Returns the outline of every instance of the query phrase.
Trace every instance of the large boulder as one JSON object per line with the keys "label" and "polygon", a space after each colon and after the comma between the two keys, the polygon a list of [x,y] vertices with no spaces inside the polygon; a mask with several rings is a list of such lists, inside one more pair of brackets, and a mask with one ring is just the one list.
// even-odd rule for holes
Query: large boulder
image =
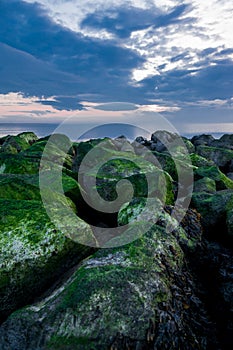
{"label": "large boulder", "polygon": [[[147,234],[134,242],[121,248],[100,250],[90,258],[84,261],[68,280],[38,303],[18,311],[10,316],[0,329],[1,350],[33,350],[58,349],[87,350],[91,349],[102,350],[113,349],[117,350],[138,349],[201,349],[213,348],[215,337],[212,331],[212,326],[207,317],[202,303],[195,292],[195,286],[187,269],[183,252],[178,243],[176,235],[168,234],[163,226],[155,225]],[[184,236],[186,231],[181,231]]]}
{"label": "large boulder", "polygon": [[[53,224],[47,214],[41,201],[31,200],[13,200],[0,199],[0,246],[1,254],[0,271],[0,297],[1,319],[3,319],[16,309],[31,302],[47,288],[58,279],[61,274],[84,258],[90,254],[91,248],[76,243],[65,236],[62,226],[66,220],[66,229],[69,221],[70,235],[74,234],[91,235],[90,228],[80,219],[75,220],[75,222],[68,218],[64,218],[60,215],[60,230]],[[55,215],[59,215],[59,204],[62,204],[72,211],[73,207],[72,203],[53,193],[47,193],[51,201],[51,210]],[[80,225],[76,224],[80,221]]]}
{"label": "large boulder", "polygon": [[193,192],[200,192],[215,193],[217,189],[216,188],[216,184],[215,180],[212,179],[208,177],[204,177],[194,182]]}
{"label": "large boulder", "polygon": [[[126,202],[132,197],[158,197],[163,202],[171,204],[174,202],[173,183],[171,176],[157,166],[155,157],[151,155],[152,159],[145,159],[145,157],[139,156],[135,153],[133,147],[122,152],[122,146],[120,151],[116,150],[115,140],[111,141],[108,140],[92,148],[84,162],[79,167],[79,182],[89,203],[94,206],[97,204],[99,209],[105,211],[108,202],[112,202],[116,203],[115,210],[117,212],[122,204]],[[123,139],[122,143],[126,148],[126,143]]]}
{"label": "large boulder", "polygon": [[201,214],[202,219],[202,223],[205,230],[210,236],[217,238],[220,240],[227,236],[232,239],[233,238],[232,223],[233,195],[233,190],[223,190],[217,192],[213,194],[205,192],[195,193],[193,194],[192,201],[191,205]]}
{"label": "large boulder", "polygon": [[208,178],[214,180],[216,184],[216,189],[219,190],[229,189],[233,189],[233,181],[223,173],[221,172],[217,166],[200,166],[194,170],[194,174],[195,180],[203,179],[204,178]]}
{"label": "large boulder", "polygon": [[39,139],[38,138],[33,132],[24,132],[15,136],[7,135],[9,136],[5,137],[1,147],[0,152],[15,154],[27,149],[28,148],[35,142]]}
{"label": "large boulder", "polygon": [[197,149],[197,153],[203,157],[207,159],[211,160],[226,173],[231,171],[233,162],[233,150],[226,149],[222,148],[211,147],[205,146],[198,146]]}
{"label": "large boulder", "polygon": [[201,134],[203,135],[197,135],[192,138],[191,141],[194,145],[196,147],[200,145],[209,145],[215,140],[213,136],[211,135],[205,134]]}

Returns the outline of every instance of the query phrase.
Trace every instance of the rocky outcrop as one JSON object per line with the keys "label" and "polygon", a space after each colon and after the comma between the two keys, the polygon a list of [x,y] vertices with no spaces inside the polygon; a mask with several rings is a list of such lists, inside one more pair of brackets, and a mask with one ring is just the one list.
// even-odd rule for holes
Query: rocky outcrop
{"label": "rocky outcrop", "polygon": [[[151,348],[162,349],[203,349],[214,345],[214,327],[209,321],[204,306],[195,292],[195,286],[185,264],[184,254],[178,242],[179,239],[189,239],[185,231],[180,228],[173,234],[168,234],[162,225],[155,225],[145,236],[122,248],[102,250],[83,262],[67,282],[63,286],[41,301],[12,315],[4,324],[0,332],[0,337],[3,350],[12,348],[16,350],[31,349],[91,349],[147,349]],[[196,236],[195,244],[199,243]]]}
{"label": "rocky outcrop", "polygon": [[[0,328],[0,350],[33,350],[66,349],[72,350],[107,349],[111,350],[182,349],[223,349],[232,347],[233,317],[232,313],[233,285],[232,265],[233,261],[233,182],[231,177],[233,160],[233,135],[224,135],[218,141],[209,135],[196,136],[190,140],[183,137],[179,143],[179,136],[168,132],[156,131],[149,140],[140,136],[131,144],[124,136],[113,140],[106,138],[77,143],[73,143],[63,135],[57,135],[47,151],[48,137],[39,140],[32,132],[0,139],[0,239],[1,243],[0,278],[0,308],[2,324]],[[116,227],[123,229],[117,237],[101,237],[101,229]],[[183,199],[176,203],[180,188],[184,188],[184,197],[191,197],[190,209],[182,207]],[[180,172],[184,176],[193,171],[193,193],[190,181],[180,183]],[[119,199],[117,212],[103,213],[104,209]],[[175,207],[178,214],[187,211],[178,225],[174,212]],[[39,169],[46,180],[41,188]],[[88,191],[95,186],[99,197]],[[105,249],[96,250],[104,241]],[[106,248],[113,246],[116,239],[119,244],[114,248]],[[62,194],[59,186],[62,178]],[[142,231],[142,227],[149,227],[147,231]]]}

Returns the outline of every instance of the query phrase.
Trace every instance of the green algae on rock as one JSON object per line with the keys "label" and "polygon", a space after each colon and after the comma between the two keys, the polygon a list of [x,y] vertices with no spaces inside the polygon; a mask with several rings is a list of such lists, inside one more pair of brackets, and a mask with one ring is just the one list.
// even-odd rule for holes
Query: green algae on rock
{"label": "green algae on rock", "polygon": [[1,147],[0,152],[8,153],[11,154],[15,154],[25,150],[31,146],[32,144],[38,140],[38,137],[32,132],[26,132],[19,134],[16,136],[12,136],[8,135],[8,136],[4,138],[4,141]]}
{"label": "green algae on rock", "polygon": [[213,194],[205,192],[195,193],[193,194],[192,201],[191,205],[201,214],[203,226],[210,235],[214,233],[218,234],[218,230],[220,230],[221,236],[224,236],[224,230],[227,235],[232,237],[231,225],[227,227],[226,221],[227,215],[229,218],[230,213],[232,213],[233,203],[233,190],[223,190],[217,192]]}
{"label": "green algae on rock", "polygon": [[217,190],[232,189],[233,189],[233,181],[229,178],[223,173],[220,170],[217,166],[200,166],[194,170],[194,175],[196,180],[207,177],[215,181]]}
{"label": "green algae on rock", "polygon": [[13,313],[10,317],[2,326],[0,332],[0,337],[3,350],[11,347],[17,350],[49,350],[62,349],[83,350],[96,349],[100,350],[115,349],[120,350],[152,347],[158,349],[207,349],[207,339],[210,329],[202,303],[194,293],[190,276],[184,264],[184,255],[174,235],[168,235],[163,227],[155,225],[151,231],[136,241],[122,248],[101,250],[85,260],[68,281],[59,289],[38,303]]}
{"label": "green algae on rock", "polygon": [[[1,317],[4,317],[17,308],[28,303],[33,301],[35,297],[41,293],[64,272],[71,266],[90,254],[91,248],[80,245],[67,238],[62,230],[58,230],[50,221],[41,202],[33,200],[4,200],[0,199],[0,230],[1,234],[0,238],[1,242],[0,283],[1,289],[0,293]],[[73,227],[73,223],[70,221],[70,234],[74,231],[77,235],[80,227]],[[52,210],[56,211],[56,204],[54,203]],[[83,235],[84,226],[82,222],[81,230]],[[86,227],[86,235],[89,231],[89,227]],[[58,202],[58,194],[54,199]],[[72,202],[70,202],[70,210],[72,210]],[[50,197],[54,194],[50,193]]]}

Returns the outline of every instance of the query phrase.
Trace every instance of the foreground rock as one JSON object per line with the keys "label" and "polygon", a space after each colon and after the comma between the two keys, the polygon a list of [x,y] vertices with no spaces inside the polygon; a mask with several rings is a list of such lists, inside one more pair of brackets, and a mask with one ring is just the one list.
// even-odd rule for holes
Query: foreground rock
{"label": "foreground rock", "polygon": [[113,349],[117,350],[136,349],[206,349],[215,343],[213,327],[209,322],[204,306],[195,293],[195,286],[185,264],[184,254],[178,242],[179,238],[188,238],[184,230],[179,228],[174,235],[166,234],[165,227],[156,225],[146,235],[134,242],[122,248],[101,250],[90,258],[84,261],[68,281],[40,302],[13,314],[1,327],[0,334],[2,350],[59,349],[85,350],[94,349]]}

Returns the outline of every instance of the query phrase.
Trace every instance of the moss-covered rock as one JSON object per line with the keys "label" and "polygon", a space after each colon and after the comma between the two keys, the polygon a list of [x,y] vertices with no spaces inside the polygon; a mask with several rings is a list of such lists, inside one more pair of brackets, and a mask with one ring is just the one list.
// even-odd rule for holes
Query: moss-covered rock
{"label": "moss-covered rock", "polygon": [[228,149],[212,147],[204,146],[198,146],[197,149],[197,153],[203,157],[207,159],[212,160],[215,164],[226,172],[230,171],[229,168],[233,159],[233,151]]}
{"label": "moss-covered rock", "polygon": [[[153,224],[158,224],[167,227],[175,236],[179,243],[186,251],[190,250],[194,250],[201,238],[201,233],[200,216],[195,212],[193,212],[190,208],[187,213],[182,220],[181,226],[177,225],[177,222],[175,218],[170,216],[174,208],[171,206],[167,206],[163,207],[160,201],[156,199],[135,198],[129,203],[124,204],[118,214],[118,224],[121,226],[126,225],[133,222],[150,222]],[[185,223],[189,223],[189,225],[185,225]]]}
{"label": "moss-covered rock", "polygon": [[158,349],[207,349],[211,344],[207,340],[210,328],[202,303],[195,294],[191,280],[184,262],[184,255],[174,235],[166,234],[166,230],[161,226],[154,226],[152,230],[144,236],[133,243],[121,248],[101,250],[90,258],[84,261],[68,281],[59,289],[38,303],[15,313],[2,325],[0,332],[1,345],[3,350],[13,348],[17,350],[32,349],[45,350],[49,349],[96,350],[114,349],[118,350],[151,348]]}
{"label": "moss-covered rock", "polygon": [[197,167],[210,166],[214,166],[214,162],[203,157],[195,153],[192,153],[190,156],[192,164],[193,164],[193,166]]}
{"label": "moss-covered rock", "polygon": [[[173,205],[174,200],[174,196],[172,180],[171,176],[167,173],[156,167],[152,163],[148,162],[143,159],[140,159],[135,163],[132,155],[132,160],[125,160],[122,155],[122,159],[113,159],[108,161],[101,167],[98,165],[94,167],[88,172],[84,174],[84,179],[81,183],[82,186],[88,193],[96,177],[96,187],[99,194],[105,201],[115,201],[118,197],[117,189],[118,183],[122,180],[126,180],[128,182],[120,185],[121,196],[125,196],[125,200],[122,198],[123,203],[131,194],[131,189],[133,190],[132,197],[158,197],[162,202],[166,202]],[[89,201],[95,201],[94,196]]]}
{"label": "moss-covered rock", "polygon": [[188,152],[191,154],[195,152],[195,147],[191,141],[187,138],[186,137],[182,137],[182,139],[186,147]]}
{"label": "moss-covered rock", "polygon": [[16,136],[10,136],[10,135],[4,138],[4,143],[3,141],[1,149],[0,151],[6,153],[15,154],[27,149],[28,147],[29,149],[30,145],[37,141],[38,137],[32,132],[25,132],[20,134],[19,134]]}
{"label": "moss-covered rock", "polygon": [[[62,229],[58,230],[51,222],[41,202],[33,200],[12,200],[0,199],[0,248],[1,252],[0,271],[0,297],[1,319],[17,308],[33,301],[35,297],[41,293],[53,283],[68,268],[90,254],[91,248],[85,247],[72,241],[66,237]],[[85,231],[90,235],[90,228],[80,220],[80,228],[76,222],[69,221],[70,229],[70,234],[73,230],[77,235],[81,228],[83,235]],[[51,209],[56,213],[59,201],[65,201],[57,195],[50,193],[49,196],[51,200]],[[61,226],[63,222],[69,219],[60,216]],[[63,204],[70,207],[72,211],[72,203],[66,202]]]}
{"label": "moss-covered rock", "polygon": [[225,233],[232,237],[231,225],[227,225],[226,220],[228,216],[230,221],[230,216],[232,212],[233,204],[233,190],[223,190],[213,194],[204,192],[200,193],[194,193],[192,199],[192,206],[201,214],[203,226],[206,232],[214,237],[214,236],[219,237],[217,235],[224,236],[224,232]]}
{"label": "moss-covered rock", "polygon": [[78,173],[80,165],[84,157],[96,146],[102,142],[105,141],[111,142],[110,139],[106,138],[103,138],[99,139],[92,139],[88,141],[84,142],[76,143],[78,142],[73,143],[72,148],[73,146],[74,154],[75,154],[74,157],[72,167],[72,169],[74,173]]}
{"label": "moss-covered rock", "polygon": [[201,167],[195,169],[194,172],[195,180],[198,180],[202,178],[209,178],[215,181],[216,185],[216,189],[219,190],[229,189],[233,189],[233,181],[229,178],[223,173],[221,172],[217,166],[210,166],[212,167],[206,166],[199,166]]}
{"label": "moss-covered rock", "polygon": [[215,180],[212,179],[207,177],[205,177],[203,178],[198,180],[194,182],[194,192],[202,192],[215,193],[216,191],[216,185]]}

